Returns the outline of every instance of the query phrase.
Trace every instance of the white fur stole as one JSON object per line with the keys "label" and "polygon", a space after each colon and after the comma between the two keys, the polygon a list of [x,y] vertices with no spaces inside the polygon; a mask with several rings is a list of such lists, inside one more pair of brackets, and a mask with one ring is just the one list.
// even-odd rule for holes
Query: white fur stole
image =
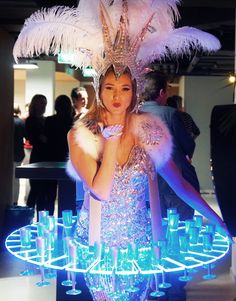
{"label": "white fur stole", "polygon": [[[171,136],[166,126],[163,121],[159,118],[148,113],[141,113],[137,115],[133,115],[131,123],[131,132],[138,138],[137,140],[140,146],[142,146],[149,155],[153,161],[157,170],[159,168],[162,166],[170,159],[172,150],[172,141]],[[102,138],[97,135],[93,134],[82,122],[78,120],[73,127],[76,129],[75,134],[76,143],[88,154],[97,161],[101,156],[103,147]],[[79,177],[70,160],[67,163],[67,169],[66,167],[67,174],[75,180],[82,181]]]}
{"label": "white fur stole", "polygon": [[[75,133],[75,140],[79,147],[80,147],[89,155],[94,159],[97,161],[101,157],[103,146],[102,139],[96,135],[91,132],[80,120],[77,120],[74,125]],[[73,179],[77,181],[81,181],[81,180],[72,163],[70,159],[69,159],[67,163],[66,170],[67,174]]]}

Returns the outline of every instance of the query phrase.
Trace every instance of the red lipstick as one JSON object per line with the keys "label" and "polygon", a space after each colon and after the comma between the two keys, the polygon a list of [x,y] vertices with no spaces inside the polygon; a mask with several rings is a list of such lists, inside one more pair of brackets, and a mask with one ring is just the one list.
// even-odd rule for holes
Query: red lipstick
{"label": "red lipstick", "polygon": [[117,108],[121,106],[121,103],[116,102],[112,104],[114,105],[113,106]]}

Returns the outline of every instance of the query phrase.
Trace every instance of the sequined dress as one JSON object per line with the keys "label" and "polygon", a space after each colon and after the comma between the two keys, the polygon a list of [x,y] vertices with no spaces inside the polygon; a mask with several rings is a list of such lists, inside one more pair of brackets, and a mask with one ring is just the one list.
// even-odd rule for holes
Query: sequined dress
{"label": "sequined dress", "polygon": [[[125,248],[132,242],[140,246],[148,245],[151,240],[151,223],[149,213],[145,204],[145,191],[148,184],[148,176],[155,172],[154,166],[149,156],[144,149],[136,144],[131,150],[127,163],[122,167],[116,164],[115,175],[111,195],[109,200],[102,202],[101,240],[108,246],[112,247],[116,246],[121,248]],[[147,292],[149,288],[149,277],[135,276],[135,285],[139,287],[139,293],[126,293],[120,300],[145,300]],[[77,230],[77,239],[85,244],[88,239],[88,212],[84,207],[81,212]],[[106,295],[103,291],[98,293],[92,293],[94,300],[114,300]],[[93,277],[88,275],[86,281],[91,285],[94,281]],[[109,282],[106,277],[103,281]]]}
{"label": "sequined dress", "polygon": [[[151,226],[151,219],[146,205],[145,190],[147,192],[148,178],[155,175],[155,168],[161,167],[170,158],[172,147],[171,137],[168,130],[161,120],[149,114],[142,113],[140,114],[133,114],[131,118],[130,131],[136,139],[137,144],[133,146],[126,164],[123,166],[116,165],[112,189],[109,200],[101,201],[101,221],[99,225],[101,231],[99,234],[101,242],[110,249],[119,248],[119,250],[128,249],[131,243],[139,248],[150,244],[152,239]],[[147,300],[150,283],[150,276],[146,276],[139,274],[132,276],[123,276],[115,274],[118,290],[122,292],[122,296],[118,298],[111,297],[110,293],[114,292],[114,279],[113,275],[99,275],[88,273],[85,276],[86,282],[95,301],[110,301],[114,300],[131,301],[142,301]],[[75,141],[81,149],[97,162],[101,161],[103,150],[103,145],[101,140],[97,134],[93,132],[93,127],[78,120],[74,125],[75,133]],[[75,236],[75,241],[88,245],[89,229],[89,220],[93,226],[92,218],[89,219],[89,210],[82,206]],[[67,167],[67,173],[74,179],[81,181],[71,161],[72,160],[68,160]],[[85,188],[84,204],[88,204],[91,200],[89,189]],[[128,287],[134,288],[138,288],[139,292],[127,292]],[[101,284],[104,290],[100,291],[93,289]]]}

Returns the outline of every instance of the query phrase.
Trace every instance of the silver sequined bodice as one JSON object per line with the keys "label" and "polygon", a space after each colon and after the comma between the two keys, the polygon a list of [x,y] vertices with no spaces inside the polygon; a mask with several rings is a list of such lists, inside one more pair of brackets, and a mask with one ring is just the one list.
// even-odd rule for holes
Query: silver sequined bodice
{"label": "silver sequined bodice", "polygon": [[[155,173],[153,164],[150,158],[140,146],[136,145],[131,150],[128,160],[124,166],[122,167],[117,164],[116,167],[112,191],[109,200],[102,201],[101,241],[110,246],[126,247],[130,242],[134,242],[139,245],[146,245],[151,239],[151,223],[145,200],[145,192],[147,191],[148,175]],[[85,241],[88,234],[88,212],[86,209],[82,209],[77,229],[77,233],[78,237]]]}

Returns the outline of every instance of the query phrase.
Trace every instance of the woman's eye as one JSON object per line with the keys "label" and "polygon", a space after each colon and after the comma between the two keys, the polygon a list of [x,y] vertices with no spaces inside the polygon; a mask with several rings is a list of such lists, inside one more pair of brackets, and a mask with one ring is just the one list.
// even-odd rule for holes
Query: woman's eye
{"label": "woman's eye", "polygon": [[112,87],[110,86],[106,86],[105,89],[108,90],[112,90]]}
{"label": "woman's eye", "polygon": [[125,87],[121,90],[126,91],[130,91],[130,88],[129,87]]}

